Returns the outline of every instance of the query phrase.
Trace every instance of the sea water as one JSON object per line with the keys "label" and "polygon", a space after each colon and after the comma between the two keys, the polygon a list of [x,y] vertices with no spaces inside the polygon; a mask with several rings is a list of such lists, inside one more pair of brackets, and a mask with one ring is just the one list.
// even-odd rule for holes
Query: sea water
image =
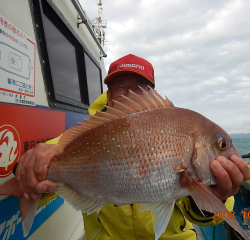
{"label": "sea water", "polygon": [[[248,154],[248,153],[250,150],[250,138],[233,138],[233,143],[241,155],[243,155]],[[244,158],[244,159],[247,163],[249,162],[249,158]]]}

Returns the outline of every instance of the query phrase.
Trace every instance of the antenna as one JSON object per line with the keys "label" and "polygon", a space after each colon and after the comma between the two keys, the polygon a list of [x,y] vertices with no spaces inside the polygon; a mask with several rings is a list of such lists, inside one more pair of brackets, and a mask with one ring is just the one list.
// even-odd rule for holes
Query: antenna
{"label": "antenna", "polygon": [[105,32],[103,29],[103,28],[107,28],[107,21],[102,19],[100,15],[102,14],[103,10],[102,6],[102,2],[101,0],[97,0],[97,9],[98,9],[97,13],[97,17],[93,19],[92,24],[92,26],[97,36],[97,38],[99,41],[102,47],[104,46]]}

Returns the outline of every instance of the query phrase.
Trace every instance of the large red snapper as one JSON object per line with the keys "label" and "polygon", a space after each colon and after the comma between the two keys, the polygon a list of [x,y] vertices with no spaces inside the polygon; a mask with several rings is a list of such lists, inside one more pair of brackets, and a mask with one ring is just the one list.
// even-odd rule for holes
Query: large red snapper
{"label": "large red snapper", "polygon": [[[119,206],[127,204],[140,203],[142,211],[151,210],[154,215],[155,238],[158,239],[167,227],[176,200],[187,195],[192,195],[199,208],[209,211],[227,211],[223,203],[208,191],[205,186],[216,184],[215,179],[210,170],[210,162],[220,155],[228,157],[233,154],[240,155],[232,143],[230,136],[220,127],[203,116],[190,110],[174,107],[170,101],[162,99],[152,88],[148,94],[145,90],[141,97],[132,92],[130,98],[123,97],[122,103],[116,102],[114,108],[108,108],[108,112],[99,112],[81,125],[73,127],[66,131],[59,141],[61,153],[53,158],[49,167],[47,179],[58,183],[58,193],[75,208],[90,214],[96,210],[102,208],[106,202]],[[22,198],[20,202],[20,207],[23,218],[24,235],[27,235],[32,224],[36,208],[39,201],[29,200]],[[16,182],[12,179],[0,186],[0,194],[20,196]],[[247,235],[235,219],[224,219],[239,232],[244,238],[248,239]],[[182,176],[183,187],[180,182]]]}

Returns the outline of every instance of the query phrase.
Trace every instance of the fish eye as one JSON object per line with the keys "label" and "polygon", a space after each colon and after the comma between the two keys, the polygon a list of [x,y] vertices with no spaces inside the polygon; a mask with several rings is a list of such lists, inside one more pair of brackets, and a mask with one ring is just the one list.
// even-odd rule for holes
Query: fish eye
{"label": "fish eye", "polygon": [[219,138],[217,142],[217,148],[219,151],[223,151],[227,149],[229,147],[229,143],[224,139],[223,138]]}

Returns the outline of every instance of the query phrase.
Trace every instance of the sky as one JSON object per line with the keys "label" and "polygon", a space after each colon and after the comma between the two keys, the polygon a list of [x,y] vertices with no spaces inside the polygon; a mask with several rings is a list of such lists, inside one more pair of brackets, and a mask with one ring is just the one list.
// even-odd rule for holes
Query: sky
{"label": "sky", "polygon": [[[172,100],[175,106],[190,109],[196,111],[218,124],[229,133],[250,133],[250,19],[249,14],[250,0],[137,0],[102,0],[103,13],[101,15],[102,19],[107,21],[106,36],[104,49],[108,55],[104,60],[106,68],[115,60],[128,54],[133,54],[146,59],[154,66],[155,73],[156,89],[160,95],[165,96]],[[97,1],[89,0],[78,0],[91,20],[97,16]]]}

